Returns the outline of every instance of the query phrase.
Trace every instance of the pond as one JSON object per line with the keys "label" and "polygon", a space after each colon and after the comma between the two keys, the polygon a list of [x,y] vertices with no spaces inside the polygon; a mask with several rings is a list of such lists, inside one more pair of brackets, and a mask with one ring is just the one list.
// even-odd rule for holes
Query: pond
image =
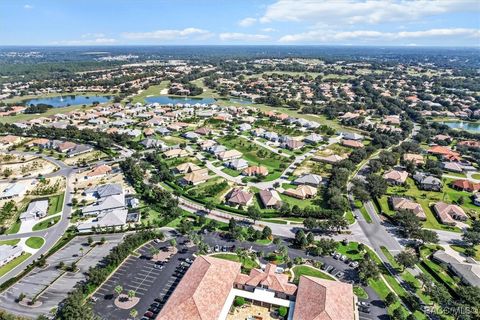
{"label": "pond", "polygon": [[253,101],[249,99],[239,98],[230,98],[229,101],[234,103],[245,104],[253,104]]}
{"label": "pond", "polygon": [[59,96],[42,98],[38,98],[32,99],[25,101],[27,106],[41,104],[45,104],[53,106],[54,108],[58,108],[75,105],[90,105],[96,102],[103,103],[107,102],[111,100],[110,96],[83,95],[82,95],[68,95],[64,96]]}
{"label": "pond", "polygon": [[453,129],[458,129],[472,132],[476,133],[480,133],[480,122],[476,122],[458,121],[446,121],[441,123]]}
{"label": "pond", "polygon": [[184,104],[194,104],[198,103],[205,104],[213,104],[217,101],[213,98],[206,98],[184,97],[162,96],[149,96],[151,97],[146,97],[145,100],[148,103],[158,103],[162,105],[171,104],[175,104],[179,103]]}

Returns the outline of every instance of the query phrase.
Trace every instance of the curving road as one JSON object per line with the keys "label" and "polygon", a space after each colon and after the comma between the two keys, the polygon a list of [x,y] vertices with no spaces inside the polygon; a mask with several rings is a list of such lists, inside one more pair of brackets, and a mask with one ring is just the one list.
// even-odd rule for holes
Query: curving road
{"label": "curving road", "polygon": [[[9,279],[19,274],[31,263],[43,254],[47,253],[63,235],[69,226],[69,219],[72,212],[72,208],[70,205],[73,197],[72,176],[78,171],[75,168],[67,165],[61,161],[46,155],[39,154],[32,152],[18,152],[14,151],[11,153],[20,155],[25,154],[39,156],[55,164],[59,169],[52,173],[45,175],[45,177],[64,176],[66,180],[66,186],[63,207],[60,221],[50,228],[43,230],[17,234],[5,235],[0,235],[0,241],[22,238],[27,238],[32,236],[36,236],[44,238],[45,242],[41,248],[20,264],[4,275],[0,279],[0,284],[2,284]],[[32,179],[31,177],[26,179]]]}

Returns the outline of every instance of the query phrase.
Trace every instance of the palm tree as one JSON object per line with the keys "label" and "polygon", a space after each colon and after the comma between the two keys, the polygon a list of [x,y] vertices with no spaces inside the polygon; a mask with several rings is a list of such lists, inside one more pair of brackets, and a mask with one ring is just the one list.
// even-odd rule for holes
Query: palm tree
{"label": "palm tree", "polygon": [[138,314],[138,311],[136,309],[132,309],[130,312],[130,315],[134,320]]}
{"label": "palm tree", "polygon": [[128,292],[128,296],[129,300],[131,300],[135,297],[136,293],[134,290],[129,290]]}
{"label": "palm tree", "polygon": [[123,289],[124,288],[120,285],[117,285],[114,289],[114,291],[118,294],[116,295],[120,295],[122,293]]}

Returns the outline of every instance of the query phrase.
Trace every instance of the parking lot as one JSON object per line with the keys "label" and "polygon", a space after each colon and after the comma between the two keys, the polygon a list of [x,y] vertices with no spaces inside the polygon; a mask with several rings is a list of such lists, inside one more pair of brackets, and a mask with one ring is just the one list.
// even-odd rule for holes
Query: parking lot
{"label": "parking lot", "polygon": [[[45,267],[41,268],[35,268],[18,282],[0,295],[0,304],[2,308],[12,313],[30,317],[36,317],[43,314],[47,314],[61,302],[74,287],[77,282],[85,280],[85,274],[91,266],[98,264],[110,251],[114,247],[122,240],[124,234],[115,234],[113,235],[104,235],[92,236],[93,241],[99,241],[103,236],[106,240],[105,244],[90,247],[87,242],[87,236],[76,237],[60,250],[47,259]],[[37,296],[37,301],[41,304],[37,307],[32,307],[28,308],[17,303],[16,300],[21,293],[25,294],[29,300]],[[67,266],[76,261],[78,272],[65,272],[57,267],[61,261]]]}
{"label": "parking lot", "polygon": [[[96,314],[103,319],[126,319],[130,318],[130,311],[133,309],[137,310],[139,319],[148,312],[147,316],[154,318],[161,308],[166,300],[176,287],[187,268],[180,268],[182,264],[186,266],[185,259],[193,259],[193,254],[196,248],[190,248],[183,245],[185,239],[181,237],[177,237],[177,247],[179,251],[163,264],[150,260],[152,247],[163,250],[169,246],[168,241],[158,243],[152,242],[145,245],[138,250],[139,256],[130,256],[121,266],[97,291],[93,296],[93,308]],[[115,287],[119,285],[123,287],[123,293],[127,293],[130,289],[136,292],[136,297],[140,298],[139,302],[131,309],[121,309],[114,304],[116,296]]]}

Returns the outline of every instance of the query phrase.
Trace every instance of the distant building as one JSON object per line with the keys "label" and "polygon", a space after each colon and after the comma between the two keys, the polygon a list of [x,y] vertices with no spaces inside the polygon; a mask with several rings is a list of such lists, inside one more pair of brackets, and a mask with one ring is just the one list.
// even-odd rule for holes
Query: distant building
{"label": "distant building", "polygon": [[20,256],[23,252],[22,248],[18,246],[4,245],[0,245],[0,267],[1,267],[11,261]]}

